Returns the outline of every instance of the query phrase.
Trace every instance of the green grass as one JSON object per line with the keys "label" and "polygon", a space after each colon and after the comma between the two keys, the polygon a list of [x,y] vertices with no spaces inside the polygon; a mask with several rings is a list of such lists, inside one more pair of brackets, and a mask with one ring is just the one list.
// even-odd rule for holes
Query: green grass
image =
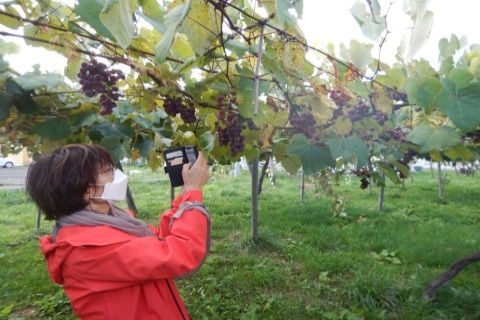
{"label": "green grass", "polygon": [[[480,182],[478,176],[457,176],[449,171],[445,205],[437,204],[437,185],[428,172],[416,173],[413,181],[407,180],[405,189],[387,182],[384,210],[377,213],[377,189],[373,188],[371,194],[359,188],[358,178],[352,178],[351,185],[343,179],[335,191],[347,199],[346,218],[333,217],[328,198],[307,190],[303,202],[300,198],[299,177],[278,174],[276,187],[271,187],[266,179],[259,201],[259,240],[256,244],[250,237],[251,185],[248,173],[243,172],[240,178],[219,174],[213,175],[205,189],[205,202],[212,213],[212,246],[210,256],[198,274],[190,279],[179,281],[178,286],[193,319],[420,319],[480,319],[480,264],[470,265],[450,282],[439,289],[433,301],[421,300],[424,285],[443,273],[455,260],[479,250],[480,236],[478,232],[480,199],[478,193]],[[34,231],[36,210],[27,200],[23,191],[0,191],[0,314],[0,319],[74,319],[62,289],[49,281],[42,255],[38,249],[37,237],[50,231],[52,223],[43,221],[39,231]],[[157,224],[159,213],[168,207],[170,188],[163,172],[151,172],[143,167],[128,166],[125,171],[140,170],[129,175],[130,185],[140,218]]]}

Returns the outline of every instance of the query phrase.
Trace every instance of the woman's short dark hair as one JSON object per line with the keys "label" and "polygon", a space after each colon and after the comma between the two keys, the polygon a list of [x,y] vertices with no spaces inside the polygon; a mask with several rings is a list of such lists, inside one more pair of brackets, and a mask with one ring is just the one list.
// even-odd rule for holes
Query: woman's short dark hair
{"label": "woman's short dark hair", "polygon": [[63,216],[69,215],[86,207],[89,203],[85,198],[85,194],[89,185],[95,184],[100,169],[110,165],[114,166],[115,162],[106,149],[97,145],[83,144],[73,144],[61,147],[57,149],[50,155],[41,157],[31,164],[27,174],[26,185],[26,192],[30,197],[44,213],[47,220],[56,220]]}

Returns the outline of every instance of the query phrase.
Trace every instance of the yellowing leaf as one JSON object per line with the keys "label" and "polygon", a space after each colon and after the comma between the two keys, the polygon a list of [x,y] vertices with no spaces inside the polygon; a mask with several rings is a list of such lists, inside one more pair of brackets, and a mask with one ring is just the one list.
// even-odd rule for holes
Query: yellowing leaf
{"label": "yellowing leaf", "polygon": [[451,148],[448,148],[444,153],[447,157],[453,160],[458,160],[467,161],[472,160],[474,154],[466,147],[462,144],[460,144],[456,146]]}
{"label": "yellowing leaf", "polygon": [[342,136],[348,135],[351,131],[353,127],[351,120],[347,117],[338,117],[334,125],[334,131],[339,135],[344,135]]}
{"label": "yellowing leaf", "polygon": [[[186,18],[182,23],[178,30],[185,33],[192,48],[197,55],[202,55],[205,51],[209,49],[217,34],[219,34],[221,18],[215,14],[216,12],[213,6],[203,0],[192,0],[190,9]],[[182,4],[186,2],[186,0],[177,0],[172,4],[170,9]]]}
{"label": "yellowing leaf", "polygon": [[171,48],[172,55],[175,57],[185,60],[195,57],[195,53],[192,48],[190,43],[192,42],[188,40],[186,36],[182,34],[178,34],[175,39]]}
{"label": "yellowing leaf", "polygon": [[378,89],[377,87],[377,92],[376,105],[377,109],[388,115],[391,115],[393,111],[393,103],[392,99],[388,97],[386,92],[383,87],[379,87]]}
{"label": "yellowing leaf", "polygon": [[159,168],[163,165],[163,161],[162,157],[157,154],[154,148],[150,152],[149,159],[148,157],[147,163],[149,167],[153,170],[155,170]]}
{"label": "yellowing leaf", "polygon": [[262,128],[261,135],[258,141],[258,145],[261,150],[264,150],[270,148],[272,144],[271,143],[275,132],[275,128],[272,125],[268,124],[270,125],[266,125]]}

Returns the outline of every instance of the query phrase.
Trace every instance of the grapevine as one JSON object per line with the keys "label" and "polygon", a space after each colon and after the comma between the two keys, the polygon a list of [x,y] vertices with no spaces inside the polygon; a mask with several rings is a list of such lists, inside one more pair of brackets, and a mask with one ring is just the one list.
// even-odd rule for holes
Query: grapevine
{"label": "grapevine", "polygon": [[99,103],[102,107],[100,114],[103,115],[111,114],[113,109],[115,107],[120,96],[117,84],[118,80],[124,80],[125,76],[121,70],[113,69],[109,70],[106,64],[99,62],[95,59],[92,59],[88,62],[83,62],[77,76],[79,78],[79,82],[82,86],[82,90],[87,97],[91,98],[99,94]]}

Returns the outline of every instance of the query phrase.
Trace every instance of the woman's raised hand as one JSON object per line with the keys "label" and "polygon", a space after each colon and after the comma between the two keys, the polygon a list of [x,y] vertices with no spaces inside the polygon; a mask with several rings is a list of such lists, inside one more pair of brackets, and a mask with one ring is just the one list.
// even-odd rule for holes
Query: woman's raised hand
{"label": "woman's raised hand", "polygon": [[182,174],[184,182],[183,190],[181,191],[197,190],[201,191],[203,186],[205,185],[209,178],[209,170],[206,158],[202,152],[199,152],[198,157],[194,165],[192,165],[189,163],[183,165]]}

